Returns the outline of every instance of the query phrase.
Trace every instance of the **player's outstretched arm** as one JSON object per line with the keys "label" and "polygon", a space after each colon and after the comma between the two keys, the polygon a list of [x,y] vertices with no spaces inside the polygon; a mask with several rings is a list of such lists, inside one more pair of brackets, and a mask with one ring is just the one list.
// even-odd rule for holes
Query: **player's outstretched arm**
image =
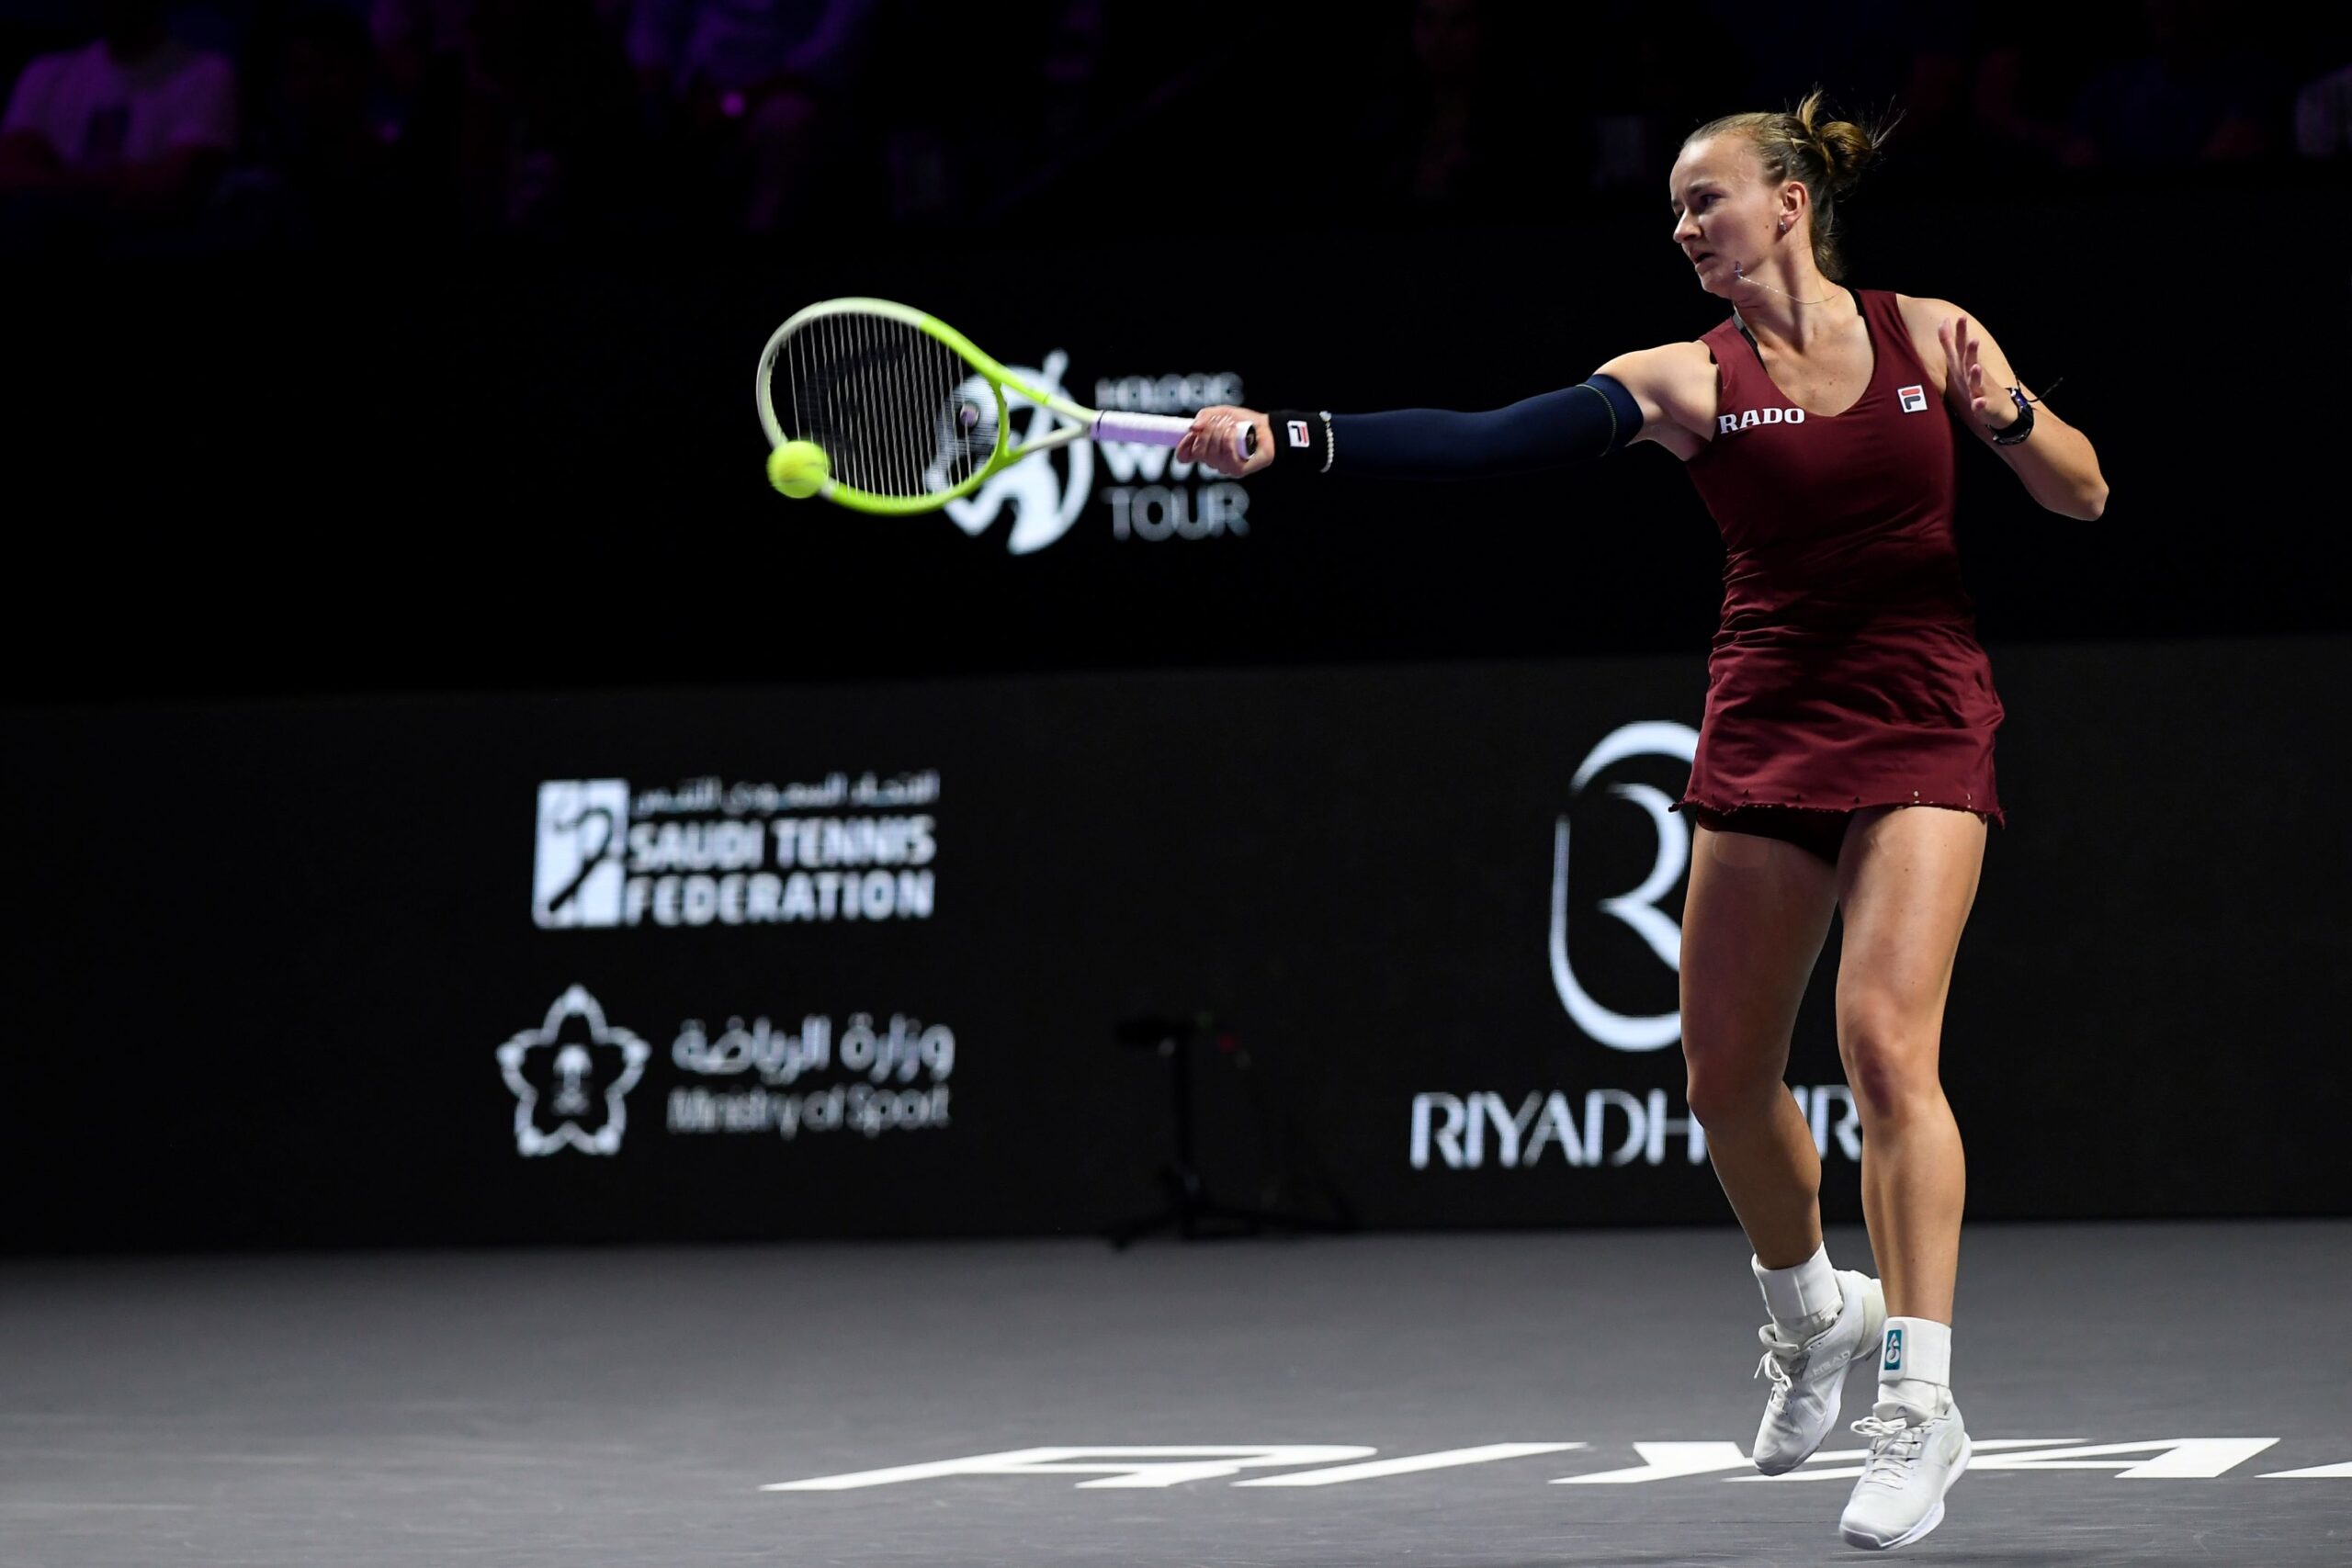
{"label": "player's outstretched arm", "polygon": [[[1227,404],[1204,408],[1175,449],[1177,459],[1198,461],[1228,477],[1247,477],[1275,464],[1317,472],[1374,478],[1437,479],[1485,477],[1539,470],[1596,457],[1631,443],[1640,433],[1644,414],[1636,399],[1615,378],[1598,375],[1584,382],[1480,413],[1419,408],[1351,415],[1305,410],[1258,411]],[[1255,456],[1242,457],[1242,434],[1252,428],[1258,433]]]}
{"label": "player's outstretched arm", "polygon": [[[1227,405],[1203,409],[1175,453],[1230,477],[1247,477],[1278,462],[1317,472],[1383,478],[1455,479],[1524,472],[1587,461],[1640,441],[1656,442],[1687,458],[1697,449],[1713,391],[1714,368],[1703,344],[1688,341],[1619,355],[1580,383],[1482,413],[1421,409],[1337,415],[1320,411],[1260,411]],[[1245,429],[1257,431],[1257,456],[1244,460],[1238,443]]]}

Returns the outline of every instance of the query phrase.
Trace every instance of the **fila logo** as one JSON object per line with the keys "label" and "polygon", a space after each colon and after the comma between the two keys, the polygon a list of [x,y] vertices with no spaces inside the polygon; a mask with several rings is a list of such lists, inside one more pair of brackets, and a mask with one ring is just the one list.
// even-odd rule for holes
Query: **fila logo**
{"label": "fila logo", "polygon": [[1295,448],[1308,448],[1311,444],[1306,422],[1300,420],[1286,421],[1286,430],[1289,445]]}
{"label": "fila logo", "polygon": [[1903,1368],[1904,1330],[1900,1328],[1890,1328],[1886,1330],[1883,1371],[1899,1371]]}
{"label": "fila logo", "polygon": [[1928,406],[1928,400],[1922,385],[1914,385],[1897,389],[1902,410],[1906,414],[1925,412]]}
{"label": "fila logo", "polygon": [[1750,409],[1737,414],[1722,414],[1718,416],[1719,434],[1725,434],[1763,425],[1782,424],[1800,424],[1805,422],[1806,412],[1803,408],[1779,408]]}

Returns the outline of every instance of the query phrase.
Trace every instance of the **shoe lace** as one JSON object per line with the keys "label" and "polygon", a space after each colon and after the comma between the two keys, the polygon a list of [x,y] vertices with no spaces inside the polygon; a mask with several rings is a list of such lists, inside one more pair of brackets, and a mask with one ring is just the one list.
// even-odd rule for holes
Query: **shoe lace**
{"label": "shoe lace", "polygon": [[1777,1333],[1775,1325],[1768,1324],[1758,1329],[1758,1337],[1766,1348],[1754,1374],[1756,1378],[1770,1378],[1772,1386],[1768,1404],[1773,1409],[1783,1408],[1792,1392],[1794,1377],[1803,1371],[1808,1359],[1803,1344],[1781,1337]]}
{"label": "shoe lace", "polygon": [[1871,1450],[1860,1483],[1893,1487],[1901,1485],[1923,1450],[1926,1438],[1926,1427],[1872,1415],[1852,1422],[1851,1429],[1870,1440]]}

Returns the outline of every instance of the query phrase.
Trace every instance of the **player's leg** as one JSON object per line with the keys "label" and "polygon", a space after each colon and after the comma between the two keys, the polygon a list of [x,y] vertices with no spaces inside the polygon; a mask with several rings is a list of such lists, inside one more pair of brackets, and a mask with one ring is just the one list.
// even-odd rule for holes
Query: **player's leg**
{"label": "player's leg", "polygon": [[1836,868],[1787,840],[1695,827],[1682,926],[1680,1001],[1690,1109],[1704,1128],[1711,1161],[1760,1264],[1769,1269],[1798,1265],[1822,1245],[1818,1210],[1819,1159],[1809,1128],[1783,1080],[1796,1012],[1836,909]]}
{"label": "player's leg", "polygon": [[1885,1548],[1917,1539],[1941,1519],[1943,1494],[1966,1468],[1969,1441],[1950,1392],[1952,1303],[1965,1181],[1961,1137],[1939,1082],[1940,1031],[1959,943],[1976,891],[1986,836],[1984,822],[1964,811],[1905,807],[1856,814],[1838,864],[1844,930],[1838,998],[1838,1043],[1863,1126],[1863,1199],[1889,1306],[1878,1404],[1869,1427],[1874,1453],[1847,1510],[1841,1531],[1851,1544]]}
{"label": "player's leg", "polygon": [[1833,1270],[1822,1243],[1818,1207],[1820,1163],[1810,1129],[1784,1082],[1792,1028],[1835,908],[1837,879],[1829,861],[1788,840],[1701,826],[1696,830],[1683,919],[1680,996],[1690,1106],[1705,1131],[1711,1159],[1755,1252],[1753,1263],[1771,1319],[1760,1333],[1767,1353],[1758,1371],[1774,1382],[1752,1454],[1760,1470],[1779,1474],[1810,1457],[1836,1422],[1846,1368],[1855,1357],[1874,1348],[1883,1311],[1875,1283],[1865,1276]]}
{"label": "player's leg", "polygon": [[1967,812],[1931,807],[1908,807],[1856,814],[1838,868],[1844,926],[1837,1008],[1840,1051],[1864,1129],[1863,1201],[1891,1311],[1947,1323],[1951,1320],[1965,1177],[1960,1134],[1939,1082],[1940,1032],[1958,946],[1976,890],[1986,837],[1985,823]]}

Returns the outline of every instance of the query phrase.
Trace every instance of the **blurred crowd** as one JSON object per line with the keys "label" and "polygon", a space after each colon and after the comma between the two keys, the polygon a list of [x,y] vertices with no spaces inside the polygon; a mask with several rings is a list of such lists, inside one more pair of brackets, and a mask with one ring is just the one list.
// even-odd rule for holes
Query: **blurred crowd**
{"label": "blurred crowd", "polygon": [[2102,0],[2039,8],[1959,0],[1863,7],[1813,0],[1696,0],[1670,8],[1439,0],[1195,7],[1101,0],[16,0],[0,27],[0,68],[10,83],[0,147],[0,247],[17,253],[99,242],[287,245],[396,235],[516,233],[564,238],[840,232],[844,226],[955,224],[1001,231],[1186,208],[1278,220],[1550,219],[1579,205],[1657,204],[1676,146],[1694,125],[1726,111],[1786,106],[1816,82],[1852,112],[1901,114],[1883,180],[1920,192],[1958,181],[2040,186],[2352,160],[2352,12],[2263,0]]}

